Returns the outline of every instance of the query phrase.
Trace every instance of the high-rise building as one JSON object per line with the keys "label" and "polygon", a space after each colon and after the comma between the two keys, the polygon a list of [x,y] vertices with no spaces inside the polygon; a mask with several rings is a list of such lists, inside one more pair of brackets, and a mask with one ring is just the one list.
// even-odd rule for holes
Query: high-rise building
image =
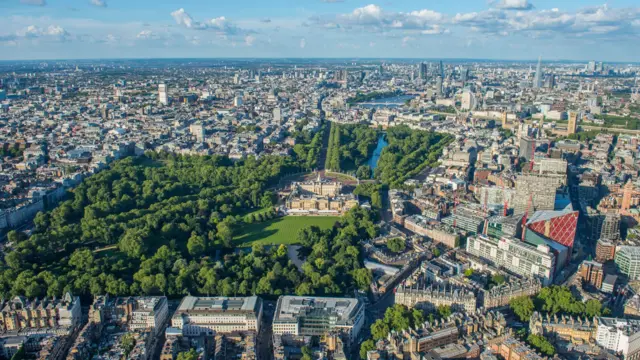
{"label": "high-rise building", "polygon": [[587,69],[590,72],[595,72],[596,70],[596,61],[592,61],[594,60],[590,61],[589,61]]}
{"label": "high-rise building", "polygon": [[422,80],[426,80],[427,78],[427,64],[425,63],[420,63],[419,66],[419,78]]}
{"label": "high-rise building", "polygon": [[602,227],[600,233],[600,238],[607,240],[618,240],[620,237],[620,227],[621,217],[619,213],[606,213],[602,223]]}
{"label": "high-rise building", "polygon": [[236,95],[234,99],[234,107],[238,107],[243,105],[243,97],[240,95]]}
{"label": "high-rise building", "polygon": [[464,110],[474,110],[476,106],[476,100],[475,96],[472,92],[467,90],[463,92],[461,100],[461,109]]}
{"label": "high-rise building", "polygon": [[280,108],[278,107],[277,107],[273,109],[273,122],[277,124],[280,124],[282,121],[282,112]]}
{"label": "high-rise building", "polygon": [[439,63],[439,75],[443,80],[445,77],[445,71],[442,59]]}
{"label": "high-rise building", "polygon": [[168,99],[167,87],[166,84],[159,84],[158,89],[158,101],[163,105],[168,105],[169,102]]}
{"label": "high-rise building", "polygon": [[578,218],[579,212],[567,209],[560,211],[551,211],[553,210],[537,211],[528,217],[527,228],[548,239],[567,247],[572,248],[574,243],[577,229]]}
{"label": "high-rise building", "polygon": [[537,210],[555,210],[556,190],[566,185],[567,178],[566,174],[546,174],[542,175],[534,174],[519,174],[516,180],[516,194],[513,206],[515,214],[524,213],[528,210],[530,215]]}
{"label": "high-rise building", "polygon": [[577,125],[579,117],[579,113],[575,112],[570,112],[569,117],[567,128],[567,133],[568,135],[575,134],[577,131]]}
{"label": "high-rise building", "polygon": [[351,342],[356,340],[365,320],[364,304],[357,298],[338,298],[303,296],[280,296],[275,309],[273,323],[273,335],[290,334],[296,336],[321,336],[333,332],[341,332],[349,337]]}
{"label": "high-rise building", "polygon": [[439,97],[440,96],[443,94],[443,78],[442,76],[438,76],[436,80],[436,93]]}
{"label": "high-rise building", "polygon": [[202,297],[186,296],[182,300],[178,308],[171,319],[171,326],[180,329],[185,336],[196,336],[209,333],[255,332],[259,332],[263,311],[262,299],[256,296],[246,297]]}
{"label": "high-rise building", "polygon": [[542,86],[542,81],[543,77],[541,65],[541,57],[539,57],[539,58],[536,69],[536,73],[534,79],[534,88],[541,88]]}
{"label": "high-rise building", "polygon": [[469,72],[469,69],[465,67],[462,67],[460,70],[460,81],[464,83],[467,81]]}
{"label": "high-rise building", "polygon": [[617,353],[622,353],[625,359],[637,359],[638,352],[640,348],[640,320],[609,318],[597,317],[597,322],[596,343],[608,350]]}

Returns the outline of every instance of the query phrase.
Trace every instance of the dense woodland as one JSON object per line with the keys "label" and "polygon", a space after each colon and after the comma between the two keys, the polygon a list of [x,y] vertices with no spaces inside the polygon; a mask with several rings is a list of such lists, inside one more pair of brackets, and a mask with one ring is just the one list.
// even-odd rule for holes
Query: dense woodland
{"label": "dense woodland", "polygon": [[256,246],[250,251],[233,251],[233,239],[245,221],[260,221],[273,215],[267,212],[258,217],[246,215],[253,209],[268,208],[274,204],[275,196],[269,189],[278,181],[283,173],[292,172],[299,168],[298,159],[273,156],[234,162],[225,157],[195,156],[149,153],[145,157],[124,159],[113,164],[111,168],[89,178],[74,190],[71,198],[50,212],[38,214],[34,221],[36,229],[29,238],[12,232],[13,250],[8,250],[0,275],[0,296],[25,295],[29,297],[59,296],[67,290],[79,295],[110,294],[114,295],[161,294],[180,296],[187,294],[223,295],[342,294],[357,288],[366,288],[371,278],[369,270],[364,269],[358,244],[360,240],[374,236],[376,232],[372,216],[368,211],[358,208],[345,215],[335,228],[325,231],[310,227],[301,233],[302,252],[309,260],[300,272],[290,261],[285,246],[266,248]]}
{"label": "dense woodland", "polygon": [[[334,171],[353,172],[357,171],[362,166],[366,167],[366,163],[371,157],[377,145],[379,134],[377,130],[363,124],[349,125],[332,124],[331,126],[329,142],[325,167]],[[367,174],[363,173],[362,176],[367,175],[366,178],[370,178],[370,168]]]}
{"label": "dense woodland", "polygon": [[427,167],[432,167],[437,166],[438,161],[443,149],[454,139],[451,135],[426,131],[412,130],[407,126],[402,125],[387,129],[387,140],[389,144],[382,152],[375,171],[375,177],[385,184],[392,188],[399,188],[408,179],[417,175]]}

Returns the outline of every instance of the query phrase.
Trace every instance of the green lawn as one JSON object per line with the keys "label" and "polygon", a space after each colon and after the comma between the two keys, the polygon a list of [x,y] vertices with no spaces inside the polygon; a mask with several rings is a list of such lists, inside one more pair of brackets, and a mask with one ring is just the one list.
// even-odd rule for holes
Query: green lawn
{"label": "green lawn", "polygon": [[302,216],[287,216],[274,219],[266,222],[250,224],[243,227],[240,234],[234,238],[234,243],[239,247],[249,247],[255,244],[267,245],[276,244],[295,244],[297,241],[297,235],[300,229],[310,226],[317,226],[323,229],[330,228],[338,221],[339,217],[317,216],[306,217]]}

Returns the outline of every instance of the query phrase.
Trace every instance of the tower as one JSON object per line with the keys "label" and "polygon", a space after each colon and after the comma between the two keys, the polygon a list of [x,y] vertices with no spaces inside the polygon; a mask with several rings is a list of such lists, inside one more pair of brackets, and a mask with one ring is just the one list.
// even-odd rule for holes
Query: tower
{"label": "tower", "polygon": [[505,112],[507,111],[503,112],[502,117],[502,128],[505,129],[506,129],[507,125],[507,112]]}
{"label": "tower", "polygon": [[569,117],[569,119],[567,129],[567,133],[568,135],[575,134],[577,131],[577,124],[579,116],[579,113],[575,112],[570,112]]}
{"label": "tower", "polygon": [[158,98],[159,102],[163,105],[168,105],[168,99],[167,88],[166,84],[159,84],[158,89]]}
{"label": "tower", "polygon": [[541,58],[540,56],[537,64],[536,71],[536,72],[534,80],[534,88],[538,88],[542,87],[542,77],[541,62]]}
{"label": "tower", "polygon": [[634,189],[634,185],[629,180],[626,185],[624,187],[623,197],[621,206],[621,210],[629,210],[631,207],[631,200]]}

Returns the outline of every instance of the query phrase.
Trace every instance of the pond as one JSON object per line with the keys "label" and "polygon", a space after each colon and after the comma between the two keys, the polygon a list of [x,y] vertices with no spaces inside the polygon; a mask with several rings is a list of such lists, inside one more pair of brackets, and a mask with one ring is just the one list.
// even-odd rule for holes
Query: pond
{"label": "pond", "polygon": [[387,146],[388,146],[388,143],[385,138],[385,133],[381,133],[378,139],[378,141],[377,146],[367,164],[371,169],[373,172],[377,166],[378,161],[381,155],[383,149]]}

